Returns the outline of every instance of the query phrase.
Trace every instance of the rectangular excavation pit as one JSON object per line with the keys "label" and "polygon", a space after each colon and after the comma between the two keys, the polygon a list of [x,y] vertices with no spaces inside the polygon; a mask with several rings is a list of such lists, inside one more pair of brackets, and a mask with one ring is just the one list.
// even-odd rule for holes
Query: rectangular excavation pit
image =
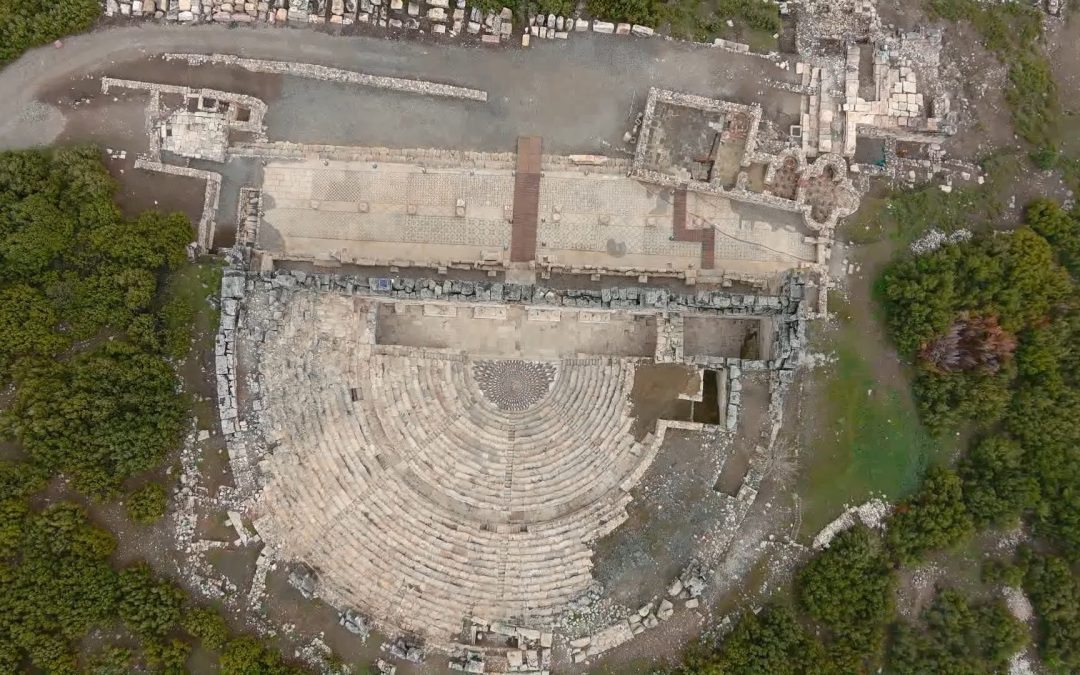
{"label": "rectangular excavation pit", "polygon": [[702,185],[732,187],[742,167],[749,164],[748,158],[753,151],[762,113],[761,107],[655,89],[650,90],[645,110],[642,131],[637,144],[632,173],[647,180],[669,184],[693,182]]}
{"label": "rectangular excavation pit", "polygon": [[[602,322],[593,321],[589,313],[568,309],[548,309],[542,320],[531,320],[528,307],[506,306],[504,319],[474,318],[474,312],[459,311],[456,316],[439,316],[431,312],[425,312],[421,304],[394,304],[384,303],[379,305],[375,344],[460,351],[479,356],[506,358],[534,358],[545,359],[571,357],[579,355],[604,355],[626,357],[653,357],[656,347],[656,322],[653,316],[609,313],[609,320]],[[558,321],[552,320],[554,312],[560,314]]]}
{"label": "rectangular excavation pit", "polygon": [[771,346],[772,324],[771,320],[754,318],[748,319],[739,319],[703,316],[686,316],[684,320],[684,352],[686,356],[702,356],[768,360],[771,356]]}

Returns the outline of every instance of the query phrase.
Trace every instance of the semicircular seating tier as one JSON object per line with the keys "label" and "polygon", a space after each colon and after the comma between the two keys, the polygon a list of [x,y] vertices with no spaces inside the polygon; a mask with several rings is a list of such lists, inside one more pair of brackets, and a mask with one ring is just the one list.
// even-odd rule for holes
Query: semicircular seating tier
{"label": "semicircular seating tier", "polygon": [[635,361],[603,357],[554,361],[474,360],[460,354],[369,344],[370,326],[352,305],[335,296],[323,295],[293,300],[279,335],[266,345],[260,367],[266,406],[264,417],[279,445],[261,465],[266,484],[255,507],[259,534],[286,558],[305,562],[318,572],[320,597],[338,607],[356,608],[393,627],[450,640],[469,616],[547,626],[592,583],[590,544],[625,521],[630,491],[656,455],[656,444],[650,435],[640,442],[632,436],[629,394],[633,386]]}

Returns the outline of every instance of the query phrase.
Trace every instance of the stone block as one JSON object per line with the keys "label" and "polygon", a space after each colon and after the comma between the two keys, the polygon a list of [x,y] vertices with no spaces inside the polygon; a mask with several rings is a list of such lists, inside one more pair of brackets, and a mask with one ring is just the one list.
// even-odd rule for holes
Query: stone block
{"label": "stone block", "polygon": [[650,27],[634,24],[631,29],[632,34],[642,37],[649,37],[654,34],[654,30]]}
{"label": "stone block", "polygon": [[592,28],[593,32],[604,34],[612,34],[615,30],[615,25],[612,23],[600,21],[593,21]]}
{"label": "stone block", "polygon": [[620,23],[616,25],[615,34],[620,35],[629,35],[631,31],[631,24],[627,23]]}

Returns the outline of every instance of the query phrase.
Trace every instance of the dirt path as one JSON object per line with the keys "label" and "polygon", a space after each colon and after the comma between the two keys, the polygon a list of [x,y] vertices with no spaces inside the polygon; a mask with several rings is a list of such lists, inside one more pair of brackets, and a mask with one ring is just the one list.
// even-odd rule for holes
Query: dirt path
{"label": "dirt path", "polygon": [[[780,113],[798,109],[798,96],[761,86],[763,78],[785,79],[792,76],[764,59],[668,41],[577,35],[568,42],[538,44],[530,49],[481,49],[330,35],[309,30],[231,29],[215,26],[147,26],[108,28],[68,39],[62,48],[45,47],[34,50],[0,71],[0,149],[50,143],[63,131],[63,113],[34,100],[51,86],[169,51],[240,53],[247,57],[319,63],[376,74],[415,77],[488,90],[488,103],[442,100],[292,79],[281,93],[271,124],[272,137],[325,142],[362,142],[404,146],[463,147],[487,150],[512,149],[517,134],[538,133],[545,138],[545,151],[620,151],[622,132],[652,85],[705,95],[763,100],[767,108]],[[156,70],[165,78],[180,67],[170,65]],[[309,120],[320,121],[314,133]]]}

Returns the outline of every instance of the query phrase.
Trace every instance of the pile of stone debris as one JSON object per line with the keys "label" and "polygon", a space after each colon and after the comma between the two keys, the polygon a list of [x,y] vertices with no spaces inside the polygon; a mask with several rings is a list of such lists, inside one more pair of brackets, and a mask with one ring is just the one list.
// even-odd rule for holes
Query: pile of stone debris
{"label": "pile of stone debris", "polygon": [[613,649],[650,629],[654,628],[674,615],[676,601],[682,601],[686,608],[691,609],[699,606],[700,598],[707,586],[706,572],[699,562],[692,562],[667,589],[668,598],[660,599],[659,604],[651,602],[645,604],[627,618],[612,624],[592,635],[571,640],[569,644],[572,662],[579,663]]}

